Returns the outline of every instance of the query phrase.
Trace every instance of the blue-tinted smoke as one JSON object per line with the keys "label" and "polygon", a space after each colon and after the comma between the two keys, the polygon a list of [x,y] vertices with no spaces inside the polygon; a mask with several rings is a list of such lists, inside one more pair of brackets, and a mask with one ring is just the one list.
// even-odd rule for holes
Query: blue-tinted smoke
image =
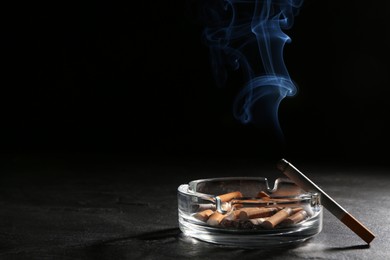
{"label": "blue-tinted smoke", "polygon": [[[243,72],[244,84],[236,98],[234,105],[234,116],[244,123],[250,122],[271,124],[281,134],[278,118],[278,108],[282,99],[287,96],[293,96],[297,90],[295,85],[290,77],[283,60],[283,50],[285,43],[291,40],[282,30],[290,28],[293,24],[294,18],[304,0],[206,0],[204,6],[204,20],[205,24],[204,37],[205,41],[210,48],[212,68],[218,85],[224,85],[228,77],[228,68],[239,69]],[[260,106],[256,106],[260,103],[264,104]]]}

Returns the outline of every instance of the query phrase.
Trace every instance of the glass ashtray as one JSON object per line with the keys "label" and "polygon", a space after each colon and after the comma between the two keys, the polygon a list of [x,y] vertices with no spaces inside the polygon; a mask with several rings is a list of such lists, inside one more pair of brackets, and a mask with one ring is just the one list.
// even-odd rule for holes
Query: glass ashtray
{"label": "glass ashtray", "polygon": [[178,220],[180,230],[187,236],[215,244],[246,248],[267,248],[271,246],[282,246],[291,245],[302,242],[318,234],[322,228],[323,208],[320,204],[320,195],[316,193],[305,192],[289,179],[285,178],[277,178],[272,188],[270,187],[267,179],[262,177],[227,177],[196,180],[178,186]]}

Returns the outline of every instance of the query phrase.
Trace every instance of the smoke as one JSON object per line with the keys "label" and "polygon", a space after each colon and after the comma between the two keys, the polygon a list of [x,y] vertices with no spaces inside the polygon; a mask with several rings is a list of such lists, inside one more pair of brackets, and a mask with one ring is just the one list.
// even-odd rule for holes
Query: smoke
{"label": "smoke", "polygon": [[283,59],[283,50],[286,43],[292,40],[282,31],[291,27],[304,0],[205,0],[202,6],[202,20],[204,24],[204,40],[210,50],[212,70],[218,86],[224,86],[228,78],[229,70],[236,70],[241,72],[243,83],[236,97],[233,107],[234,116],[243,123],[263,124],[273,128],[282,139],[283,137],[278,118],[278,110],[281,100],[287,96],[296,95],[297,89],[288,72]]}

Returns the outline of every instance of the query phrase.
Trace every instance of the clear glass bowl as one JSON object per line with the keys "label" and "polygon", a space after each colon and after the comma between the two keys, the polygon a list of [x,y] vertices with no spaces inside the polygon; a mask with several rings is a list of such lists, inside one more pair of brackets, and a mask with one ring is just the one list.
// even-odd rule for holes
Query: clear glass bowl
{"label": "clear glass bowl", "polygon": [[217,178],[196,180],[178,186],[178,217],[179,227],[185,235],[204,241],[222,245],[246,248],[267,248],[273,246],[285,246],[302,242],[318,234],[322,228],[323,208],[320,204],[319,193],[307,193],[294,184],[291,180],[284,178],[275,179],[274,187],[270,188],[267,178],[260,177],[228,177],[226,178]]}

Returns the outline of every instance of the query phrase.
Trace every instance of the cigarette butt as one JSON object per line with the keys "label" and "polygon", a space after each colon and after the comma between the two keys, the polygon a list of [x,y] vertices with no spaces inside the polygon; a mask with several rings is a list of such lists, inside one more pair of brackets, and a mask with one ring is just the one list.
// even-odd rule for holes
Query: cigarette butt
{"label": "cigarette butt", "polygon": [[270,198],[270,194],[269,196],[266,192],[263,191],[260,191],[257,195],[256,197],[265,198]]}
{"label": "cigarette butt", "polygon": [[217,211],[214,211],[213,214],[210,215],[207,221],[207,225],[208,224],[212,226],[218,226],[221,222],[221,221],[227,216]]}
{"label": "cigarette butt", "polygon": [[299,212],[303,210],[303,208],[302,207],[298,207],[296,208],[292,208],[292,210],[291,215],[292,215]]}
{"label": "cigarette butt", "polygon": [[199,206],[197,210],[200,211],[206,210],[208,209],[215,210],[216,208],[215,204],[211,203],[206,203],[208,204],[199,204]]}
{"label": "cigarette butt", "polygon": [[270,217],[262,223],[262,226],[267,229],[271,229],[275,227],[276,225],[280,223],[288,217],[289,217],[292,211],[291,208],[285,208],[281,210],[277,212],[277,213]]}
{"label": "cigarette butt", "polygon": [[253,205],[255,204],[264,203],[269,201],[262,198],[260,200],[260,198],[258,199],[234,199],[230,201],[232,203],[230,204],[237,205],[242,204],[243,207],[244,205],[245,204]]}
{"label": "cigarette butt", "polygon": [[264,221],[268,219],[269,218],[253,218],[255,219],[251,219],[247,220],[249,221],[255,226],[261,225]]}
{"label": "cigarette butt", "polygon": [[221,208],[226,211],[230,211],[232,207],[230,203],[226,202],[224,202],[221,204]]}
{"label": "cigarette butt", "polygon": [[303,220],[308,216],[307,212],[305,210],[301,210],[294,214],[293,214],[287,218],[283,221],[283,224],[290,225],[298,223]]}
{"label": "cigarette butt", "polygon": [[210,209],[205,209],[207,210],[204,210],[195,214],[194,213],[194,218],[195,218],[204,222],[206,222],[210,216],[214,213],[214,211]]}
{"label": "cigarette butt", "polygon": [[293,198],[279,198],[265,197],[261,197],[263,198],[251,199],[234,199],[229,202],[233,205],[236,205],[243,204],[243,207],[245,204],[254,206],[257,204],[264,204],[271,205],[277,203],[291,203],[289,204],[297,203],[299,199]]}
{"label": "cigarette butt", "polygon": [[[296,198],[281,198],[265,197],[261,197],[263,198],[253,199],[239,200],[243,203],[254,203],[269,202],[286,203],[294,203],[298,201],[298,199]],[[233,201],[235,201],[234,199]]]}
{"label": "cigarette butt", "polygon": [[236,192],[232,192],[224,194],[218,196],[221,201],[222,202],[226,202],[236,198],[240,198],[243,197],[242,193],[239,191],[234,191]]}
{"label": "cigarette butt", "polygon": [[258,218],[243,220],[238,219],[232,220],[226,217],[221,221],[220,225],[223,227],[228,228],[234,227],[235,228],[240,228],[249,229],[257,227],[261,227],[259,226],[268,218]]}
{"label": "cigarette butt", "polygon": [[255,207],[246,207],[248,208],[243,208],[239,210],[237,215],[239,219],[244,220],[255,218],[268,217],[274,214],[278,211],[277,208],[256,207]]}
{"label": "cigarette butt", "polygon": [[233,204],[231,204],[231,209],[234,210],[236,210],[244,207],[244,205],[240,203],[236,204],[231,203]]}
{"label": "cigarette butt", "polygon": [[239,208],[241,209],[231,211],[226,217],[226,219],[233,221],[239,219],[239,214],[240,216],[241,210],[244,208]]}

